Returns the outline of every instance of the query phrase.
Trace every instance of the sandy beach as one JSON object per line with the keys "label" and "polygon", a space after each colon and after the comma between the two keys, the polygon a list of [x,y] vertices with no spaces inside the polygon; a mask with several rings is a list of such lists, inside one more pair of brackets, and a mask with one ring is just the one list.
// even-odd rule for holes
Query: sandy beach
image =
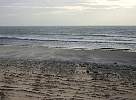
{"label": "sandy beach", "polygon": [[0,71],[0,100],[136,100],[136,12],[136,0],[0,0]]}
{"label": "sandy beach", "polygon": [[0,48],[0,100],[135,100],[136,98],[136,52],[129,52],[128,50],[104,49],[89,50],[79,49],[68,49],[54,48],[50,48],[39,46],[5,46],[1,45]]}

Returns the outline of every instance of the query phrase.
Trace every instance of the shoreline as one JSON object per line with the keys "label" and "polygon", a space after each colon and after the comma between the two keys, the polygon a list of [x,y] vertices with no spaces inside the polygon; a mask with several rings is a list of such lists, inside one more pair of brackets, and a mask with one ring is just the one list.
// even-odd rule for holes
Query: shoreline
{"label": "shoreline", "polygon": [[6,58],[23,59],[29,59],[50,60],[50,59],[62,61],[68,61],[83,62],[87,62],[105,64],[112,64],[116,63],[120,65],[136,65],[136,52],[129,52],[128,50],[124,49],[115,49],[109,48],[88,50],[80,49],[69,49],[55,48],[51,48],[40,46],[6,46],[0,45],[0,58]]}

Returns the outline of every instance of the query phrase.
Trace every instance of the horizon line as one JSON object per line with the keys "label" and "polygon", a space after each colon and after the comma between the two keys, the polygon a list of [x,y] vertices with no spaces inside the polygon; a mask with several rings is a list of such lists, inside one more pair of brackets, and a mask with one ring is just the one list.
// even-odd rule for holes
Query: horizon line
{"label": "horizon line", "polygon": [[101,26],[136,26],[136,25],[0,25],[0,27],[66,27],[64,26],[69,27],[69,26],[72,27],[70,26],[75,27],[77,26],[78,28],[79,26],[83,27],[87,27],[92,26],[90,27]]}

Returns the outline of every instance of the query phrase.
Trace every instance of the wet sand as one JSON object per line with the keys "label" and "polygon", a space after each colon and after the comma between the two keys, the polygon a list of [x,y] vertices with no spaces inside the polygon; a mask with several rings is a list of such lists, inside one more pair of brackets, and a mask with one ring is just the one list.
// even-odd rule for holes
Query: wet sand
{"label": "wet sand", "polygon": [[66,61],[83,62],[101,63],[106,64],[112,64],[116,63],[126,65],[136,65],[136,52],[129,52],[128,50],[124,49],[125,50],[115,49],[104,49],[106,48],[101,49],[91,50],[77,49],[78,48],[74,49],[55,48],[51,48],[40,46],[8,46],[0,45],[0,58],[6,58],[29,59],[33,59],[48,60],[52,59],[62,61]]}
{"label": "wet sand", "polygon": [[39,47],[21,47],[1,46],[0,51],[0,100],[136,100],[136,63],[134,58],[136,53],[132,52],[116,50],[111,51],[103,50],[91,50],[93,51],[86,50],[72,50],[58,49],[54,49]]}

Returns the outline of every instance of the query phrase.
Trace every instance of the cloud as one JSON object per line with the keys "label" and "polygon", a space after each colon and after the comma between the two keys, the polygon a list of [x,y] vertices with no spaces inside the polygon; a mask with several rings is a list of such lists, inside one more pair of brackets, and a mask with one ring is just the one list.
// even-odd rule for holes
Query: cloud
{"label": "cloud", "polygon": [[14,8],[12,9],[16,8],[14,9],[18,8],[19,10],[19,8],[28,9],[48,9],[61,10],[84,10],[85,8],[86,7],[78,6],[0,6],[0,8]]}
{"label": "cloud", "polygon": [[132,8],[136,6],[136,0],[81,0],[81,4],[80,2],[81,5],[88,6],[96,8]]}
{"label": "cloud", "polygon": [[136,6],[136,0],[68,0],[70,1],[66,0],[19,0],[21,1],[13,0],[0,0],[0,7],[3,8],[9,8],[20,9],[18,8],[23,9],[53,9],[54,11],[59,10],[64,10],[69,11],[67,10],[76,11],[80,11],[94,9],[107,9],[124,8],[132,8]]}

